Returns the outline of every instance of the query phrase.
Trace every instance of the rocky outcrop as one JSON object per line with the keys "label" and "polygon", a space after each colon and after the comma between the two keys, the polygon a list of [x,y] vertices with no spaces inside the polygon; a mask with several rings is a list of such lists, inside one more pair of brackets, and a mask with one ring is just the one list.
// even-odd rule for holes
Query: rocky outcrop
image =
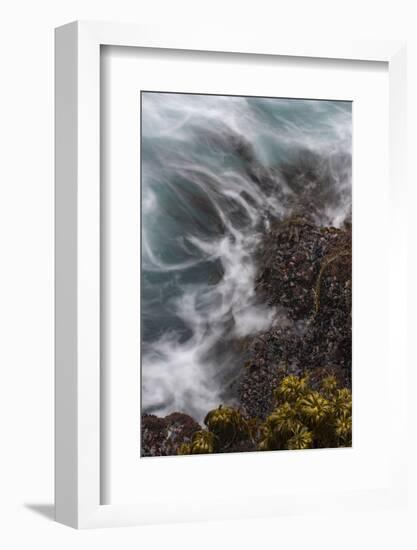
{"label": "rocky outcrop", "polygon": [[142,441],[141,456],[165,456],[177,454],[180,445],[191,441],[193,435],[201,429],[200,425],[190,416],[179,412],[175,412],[163,418],[152,415],[142,415],[141,433]]}
{"label": "rocky outcrop", "polygon": [[[242,370],[238,391],[240,410],[219,409],[206,418],[222,419],[221,427],[241,436],[230,437],[227,446],[214,428],[212,434],[209,421],[204,428],[187,415],[176,412],[164,418],[148,415],[142,416],[142,456],[163,456],[173,454],[191,454],[207,447],[212,452],[231,452],[261,450],[276,448],[302,448],[307,445],[323,446],[323,441],[330,441],[336,447],[338,441],[345,445],[351,429],[351,416],[339,411],[335,420],[327,413],[327,439],[310,425],[299,425],[292,435],[278,445],[275,424],[271,417],[277,419],[277,390],[284,381],[294,376],[301,380],[308,380],[309,399],[317,399],[330,410],[325,397],[316,394],[322,390],[323,381],[333,380],[339,389],[346,390],[349,402],[351,385],[352,337],[352,283],[351,260],[352,253],[351,228],[347,223],[344,228],[322,227],[303,215],[294,215],[283,221],[275,221],[265,235],[258,256],[258,272],[256,280],[256,290],[259,300],[277,308],[277,318],[271,329],[239,343],[246,349],[248,359]],[[207,435],[211,434],[210,444],[202,447],[201,442]],[[237,418],[241,419],[238,430],[232,423]],[[271,432],[265,440],[265,430]]]}
{"label": "rocky outcrop", "polygon": [[273,408],[273,389],[286,374],[309,375],[313,385],[317,385],[324,376],[333,374],[344,387],[351,387],[351,342],[352,338],[351,303],[352,284],[351,279],[351,230],[349,225],[342,229],[318,227],[303,217],[293,217],[285,221],[274,225],[266,236],[260,253],[257,291],[261,297],[271,305],[283,308],[281,319],[268,331],[259,335],[248,344],[249,358],[239,391],[241,405],[250,416],[265,418]]}

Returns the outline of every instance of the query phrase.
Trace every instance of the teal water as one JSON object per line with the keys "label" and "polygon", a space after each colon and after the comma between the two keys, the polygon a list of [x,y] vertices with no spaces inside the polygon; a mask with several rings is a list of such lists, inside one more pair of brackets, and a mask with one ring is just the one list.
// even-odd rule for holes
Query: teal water
{"label": "teal water", "polygon": [[[236,339],[267,329],[281,317],[282,313],[257,302],[254,290],[256,268],[254,256],[262,234],[272,219],[286,217],[301,196],[305,198],[317,223],[338,226],[351,214],[351,102],[343,102],[158,93],[142,93],[142,272],[141,284],[142,350],[142,411],[162,415],[175,411],[187,412],[200,420],[206,411],[222,402],[234,402],[234,381],[243,359],[234,345]],[[318,186],[318,180],[327,184]]]}

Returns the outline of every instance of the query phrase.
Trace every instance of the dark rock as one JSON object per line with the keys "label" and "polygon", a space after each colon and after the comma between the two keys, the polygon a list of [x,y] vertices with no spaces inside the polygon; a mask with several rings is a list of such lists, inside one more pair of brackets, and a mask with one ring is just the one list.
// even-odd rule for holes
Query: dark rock
{"label": "dark rock", "polygon": [[142,443],[141,456],[162,456],[177,455],[180,444],[189,442],[195,432],[201,430],[201,426],[190,416],[179,412],[175,412],[163,418],[157,417],[153,415],[143,415],[141,431]]}
{"label": "dark rock", "polygon": [[334,374],[342,385],[351,387],[352,328],[351,309],[351,227],[349,223],[342,229],[330,227],[324,228],[316,225],[303,216],[294,216],[283,222],[276,222],[265,237],[259,256],[259,268],[257,280],[257,291],[262,300],[272,305],[284,308],[288,318],[257,337],[247,345],[249,360],[239,388],[240,401],[246,414],[252,417],[266,418],[275,406],[273,391],[286,374],[309,374],[313,387],[319,384],[321,379],[330,373]]}
{"label": "dark rock", "polygon": [[[330,374],[334,375],[341,386],[351,388],[352,332],[351,306],[352,298],[351,248],[351,226],[349,222],[341,229],[316,225],[309,217],[297,214],[283,221],[275,221],[265,236],[258,257],[258,274],[256,280],[256,289],[259,300],[275,306],[279,313],[273,327],[261,334],[234,342],[235,346],[243,351],[248,359],[238,382],[238,399],[245,421],[251,426],[250,435],[220,448],[217,452],[248,452],[256,450],[261,436],[261,422],[272,412],[276,405],[275,390],[285,375],[292,374],[309,376],[310,386],[314,389],[320,388],[321,381]],[[164,456],[177,454],[180,445],[191,441],[193,434],[202,428],[188,415],[175,412],[164,418],[148,415],[142,416],[142,456]]]}

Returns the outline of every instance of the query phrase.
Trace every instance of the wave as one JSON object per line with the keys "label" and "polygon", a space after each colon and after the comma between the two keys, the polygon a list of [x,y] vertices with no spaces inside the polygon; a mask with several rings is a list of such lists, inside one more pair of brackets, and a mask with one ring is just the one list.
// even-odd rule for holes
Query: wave
{"label": "wave", "polygon": [[243,338],[267,329],[285,318],[285,312],[259,302],[254,287],[257,269],[256,252],[263,235],[273,219],[281,219],[303,207],[318,224],[340,226],[349,218],[351,210],[351,104],[346,102],[255,98],[159,93],[142,93],[142,277],[141,281],[142,351],[142,412],[164,415],[174,411],[185,412],[200,420],[205,412],[223,402],[233,403],[235,383],[243,357],[238,342]]}

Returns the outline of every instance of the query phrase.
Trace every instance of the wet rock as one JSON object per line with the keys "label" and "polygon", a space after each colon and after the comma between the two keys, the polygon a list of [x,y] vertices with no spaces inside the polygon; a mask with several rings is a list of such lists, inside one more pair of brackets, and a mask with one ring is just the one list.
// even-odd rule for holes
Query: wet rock
{"label": "wet rock", "polygon": [[[268,417],[277,405],[275,390],[286,375],[308,376],[310,388],[318,391],[324,378],[330,375],[335,377],[340,387],[351,388],[352,334],[351,305],[352,301],[351,246],[351,225],[347,222],[343,228],[323,227],[316,224],[307,216],[299,214],[282,221],[275,221],[265,235],[258,256],[258,272],[256,280],[256,291],[260,302],[265,302],[277,308],[277,318],[271,329],[253,337],[248,336],[233,343],[248,358],[237,383],[238,403],[245,422],[251,428],[244,438],[232,438],[232,442],[222,445],[222,437],[216,432],[216,452],[250,452],[258,449],[262,431],[262,421]],[[179,445],[190,443],[195,433],[203,428],[189,416],[176,412],[164,418],[148,415],[142,416],[142,456],[162,456],[178,454]]]}
{"label": "wet rock", "polygon": [[323,228],[315,225],[304,216],[294,216],[282,222],[276,222],[265,237],[259,255],[259,270],[256,282],[257,291],[264,301],[272,305],[279,305],[285,308],[292,319],[302,319],[312,314],[316,304],[314,292],[319,274],[322,267],[322,261],[341,250],[350,250],[350,231],[345,229]]}
{"label": "wet rock", "polygon": [[177,412],[175,412],[163,418],[158,417],[154,415],[143,415],[141,428],[142,444],[141,455],[145,457],[150,456],[162,456],[177,455],[180,444],[190,442],[195,432],[201,430],[201,427],[191,416]]}
{"label": "wet rock", "polygon": [[336,376],[340,384],[346,387],[351,387],[352,328],[351,309],[352,280],[351,267],[351,227],[347,223],[343,229],[317,226],[304,216],[294,216],[282,222],[276,222],[265,237],[259,256],[259,268],[257,280],[257,291],[261,299],[272,305],[284,308],[288,318],[286,323],[279,322],[268,331],[258,336],[247,346],[249,358],[239,389],[240,402],[246,413],[252,417],[265,418],[270,414],[275,405],[273,390],[286,374],[309,375],[313,387],[319,384],[321,379],[331,372]]}

